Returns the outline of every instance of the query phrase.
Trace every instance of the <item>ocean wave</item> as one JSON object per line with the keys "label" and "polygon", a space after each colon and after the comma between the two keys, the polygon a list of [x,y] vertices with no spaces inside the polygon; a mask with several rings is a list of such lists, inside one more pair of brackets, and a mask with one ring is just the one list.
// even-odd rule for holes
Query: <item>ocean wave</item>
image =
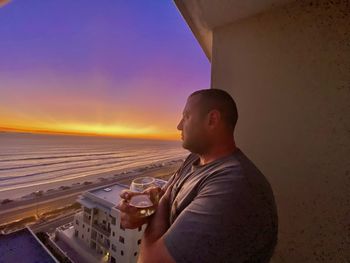
{"label": "ocean wave", "polygon": [[[46,171],[41,171],[32,173],[9,177],[9,176],[4,177],[0,177],[0,182],[5,181],[13,180],[21,178],[27,178],[46,175],[50,178],[55,178],[55,173],[66,171],[68,171],[72,173],[77,170],[82,169],[88,169],[91,171],[97,171],[101,168],[94,169],[94,168],[107,166],[108,167],[104,167],[109,169],[108,165],[112,165],[113,168],[119,168],[123,165],[127,164],[127,167],[131,167],[154,162],[159,161],[163,161],[167,159],[169,159],[169,157],[161,157],[155,158],[154,156],[150,156],[145,158],[134,160],[129,160],[122,162],[116,163],[115,161],[111,162],[107,162],[96,164],[97,163],[87,165],[75,166],[70,166],[58,169],[54,169]],[[56,177],[60,176],[62,175],[58,175]]]}
{"label": "ocean wave", "polygon": [[20,166],[13,166],[2,168],[0,166],[0,171],[14,170],[19,169],[33,168],[34,167],[38,168],[38,169],[43,166],[50,166],[54,165],[63,164],[82,162],[100,161],[102,160],[115,159],[113,160],[126,158],[128,157],[104,157],[106,158],[91,159],[73,160],[68,160],[64,161],[47,163],[37,164],[28,165]]}
{"label": "ocean wave", "polygon": [[183,150],[178,142],[155,141],[149,140],[134,140],[95,138],[85,138],[61,136],[24,135],[8,134],[5,136],[0,134],[0,193],[10,189],[15,194],[16,189],[28,187],[35,185],[39,186],[56,182],[62,182],[77,178],[82,178],[81,180],[90,180],[84,178],[103,176],[103,173],[116,174],[128,170],[146,169],[157,163],[167,162],[169,160],[183,157],[187,152]]}
{"label": "ocean wave", "polygon": [[21,158],[13,159],[4,159],[0,160],[0,163],[4,162],[19,161],[43,160],[48,159],[68,158],[82,157],[97,156],[101,156],[106,155],[117,154],[114,152],[112,152],[110,153],[89,154],[85,154],[71,155],[66,155],[50,156],[32,157]]}
{"label": "ocean wave", "polygon": [[142,164],[139,164],[135,166],[131,166],[127,164],[115,167],[106,167],[98,169],[91,169],[84,171],[77,171],[68,175],[59,175],[48,178],[41,179],[37,177],[33,177],[31,181],[21,181],[17,182],[16,180],[11,180],[6,183],[0,183],[0,192],[7,190],[14,187],[21,188],[29,186],[44,184],[61,181],[63,182],[69,180],[87,177],[93,175],[101,175],[108,172],[115,172],[117,175],[124,171],[128,170],[130,172],[138,172],[147,170],[161,164],[162,162],[166,162],[168,164],[174,162],[175,160],[179,160],[179,158],[171,158],[173,159],[166,158],[168,159],[161,160],[157,162],[149,163],[151,162],[146,162]]}

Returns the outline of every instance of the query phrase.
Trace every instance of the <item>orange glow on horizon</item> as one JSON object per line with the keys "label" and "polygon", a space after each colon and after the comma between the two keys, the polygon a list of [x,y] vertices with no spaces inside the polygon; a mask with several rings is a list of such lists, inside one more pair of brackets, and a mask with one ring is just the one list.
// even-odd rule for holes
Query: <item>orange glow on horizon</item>
{"label": "orange glow on horizon", "polygon": [[[0,56],[0,131],[9,132],[38,133],[149,139],[174,140],[180,141],[180,135],[176,128],[188,96],[196,90],[210,87],[210,63],[198,45],[196,40],[174,6],[166,1],[159,1],[153,9],[146,0],[135,3],[131,1],[111,1],[98,7],[97,13],[95,1],[87,1],[83,8],[72,1],[61,2],[57,1],[38,1],[34,4],[29,1],[0,0],[0,26],[0,34],[6,41],[1,41]],[[161,24],[153,17],[160,13],[165,14]],[[71,12],[65,15],[68,8]],[[60,19],[64,13],[65,19]]]}
{"label": "orange glow on horizon", "polygon": [[61,123],[57,124],[50,124],[37,126],[33,125],[22,125],[0,126],[0,131],[9,132],[27,132],[31,133],[52,134],[56,134],[88,136],[103,136],[110,137],[129,138],[150,139],[173,140],[178,140],[180,136],[178,132],[172,132],[162,131],[154,127],[132,127],[116,125],[88,124],[78,123]]}

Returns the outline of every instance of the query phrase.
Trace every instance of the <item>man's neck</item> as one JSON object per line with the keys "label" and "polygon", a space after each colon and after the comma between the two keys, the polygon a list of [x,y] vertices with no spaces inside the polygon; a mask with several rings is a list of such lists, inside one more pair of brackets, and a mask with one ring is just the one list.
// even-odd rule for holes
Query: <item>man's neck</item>
{"label": "man's neck", "polygon": [[216,160],[229,155],[233,153],[237,148],[234,141],[231,141],[227,144],[226,144],[214,147],[204,154],[199,154],[200,160],[200,165],[204,165],[212,162]]}

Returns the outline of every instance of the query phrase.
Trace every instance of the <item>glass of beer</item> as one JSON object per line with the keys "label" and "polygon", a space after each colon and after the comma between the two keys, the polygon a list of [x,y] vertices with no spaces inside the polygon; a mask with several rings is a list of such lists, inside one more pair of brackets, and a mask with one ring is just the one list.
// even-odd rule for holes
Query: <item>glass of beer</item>
{"label": "glass of beer", "polygon": [[146,217],[152,215],[155,211],[156,207],[159,198],[156,193],[149,194],[146,190],[157,186],[155,179],[156,178],[150,177],[140,177],[133,180],[130,186],[130,190],[139,194],[133,195],[129,201],[129,205],[136,207],[138,209],[140,218],[141,217]]}

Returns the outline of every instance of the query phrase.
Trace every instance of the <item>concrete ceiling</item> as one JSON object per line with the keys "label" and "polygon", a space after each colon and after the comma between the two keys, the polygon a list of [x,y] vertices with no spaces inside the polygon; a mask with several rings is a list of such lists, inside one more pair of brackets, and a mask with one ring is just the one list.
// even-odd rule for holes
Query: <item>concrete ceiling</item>
{"label": "concrete ceiling", "polygon": [[214,28],[223,26],[236,21],[259,13],[279,5],[286,4],[295,0],[174,0],[174,1],[180,12],[188,24],[203,49],[209,60],[211,60],[212,36],[212,32]]}

